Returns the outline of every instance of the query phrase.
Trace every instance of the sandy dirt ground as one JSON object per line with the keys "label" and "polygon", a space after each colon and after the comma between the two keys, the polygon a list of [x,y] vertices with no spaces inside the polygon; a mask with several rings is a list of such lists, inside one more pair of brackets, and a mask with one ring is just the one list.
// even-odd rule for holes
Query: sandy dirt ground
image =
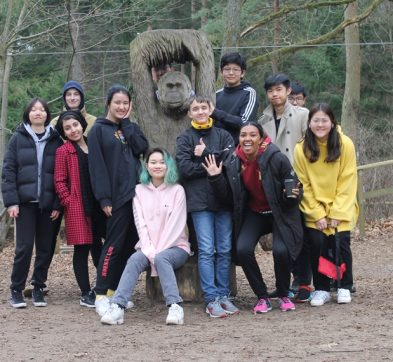
{"label": "sandy dirt ground", "polygon": [[[390,297],[393,278],[393,220],[368,225],[367,238],[353,237],[354,270],[357,290],[350,305],[342,305],[332,302],[320,308],[314,308],[307,304],[297,305],[296,311],[282,313],[274,302],[272,311],[264,315],[253,315],[251,309],[255,299],[241,270],[237,268],[238,293],[234,301],[241,310],[241,314],[218,320],[210,318],[205,314],[202,304],[185,303],[185,324],[181,326],[165,326],[167,309],[160,303],[151,304],[145,294],[143,276],[134,295],[135,308],[126,312],[124,326],[103,326],[94,311],[80,306],[78,300],[79,294],[72,270],[71,255],[55,255],[49,274],[48,306],[44,308],[34,308],[29,299],[27,309],[15,310],[8,304],[10,271],[14,248],[9,242],[0,254],[0,361],[124,361],[279,361],[376,361],[393,360],[392,301]],[[258,257],[269,287],[274,288],[271,253],[260,251]]]}

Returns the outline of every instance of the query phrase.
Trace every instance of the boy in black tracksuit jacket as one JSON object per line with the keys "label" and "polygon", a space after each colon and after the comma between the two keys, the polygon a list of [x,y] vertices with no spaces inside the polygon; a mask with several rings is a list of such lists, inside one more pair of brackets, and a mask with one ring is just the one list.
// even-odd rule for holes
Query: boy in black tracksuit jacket
{"label": "boy in black tracksuit jacket", "polygon": [[249,82],[243,80],[246,70],[246,63],[244,58],[238,52],[225,54],[221,59],[220,66],[222,76],[226,86],[216,92],[216,107],[211,116],[215,121],[214,125],[219,128],[223,128],[229,132],[233,138],[236,145],[238,144],[239,130],[241,125],[248,121],[255,121],[257,116],[258,106],[259,106],[255,89],[251,87]]}

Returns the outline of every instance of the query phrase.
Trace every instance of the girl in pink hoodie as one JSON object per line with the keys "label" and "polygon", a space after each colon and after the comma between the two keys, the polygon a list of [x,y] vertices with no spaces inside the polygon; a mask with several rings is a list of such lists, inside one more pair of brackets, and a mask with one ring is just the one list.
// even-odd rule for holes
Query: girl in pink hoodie
{"label": "girl in pink hoodie", "polygon": [[147,153],[140,178],[140,183],[136,187],[133,203],[135,222],[139,237],[139,241],[135,247],[137,251],[129,258],[115,294],[112,298],[110,307],[100,320],[105,324],[122,324],[124,320],[124,310],[141,273],[150,266],[152,271],[151,275],[159,277],[166,304],[169,308],[166,324],[184,324],[184,313],[181,304],[183,300],[180,296],[174,271],[185,263],[190,253],[186,224],[187,214],[185,193],[183,187],[178,184],[178,175],[175,163],[172,157],[162,148],[155,148]]}

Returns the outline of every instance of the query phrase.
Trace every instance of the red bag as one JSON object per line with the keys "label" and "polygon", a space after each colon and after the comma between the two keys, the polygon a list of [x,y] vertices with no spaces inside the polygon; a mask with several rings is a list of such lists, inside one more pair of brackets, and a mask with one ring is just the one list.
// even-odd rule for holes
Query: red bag
{"label": "red bag", "polygon": [[[319,259],[318,268],[318,272],[332,279],[337,280],[337,276],[336,267],[335,263],[332,262],[326,258],[320,255]],[[344,272],[346,271],[346,265],[347,264],[343,263],[339,266],[340,279],[341,281]]]}

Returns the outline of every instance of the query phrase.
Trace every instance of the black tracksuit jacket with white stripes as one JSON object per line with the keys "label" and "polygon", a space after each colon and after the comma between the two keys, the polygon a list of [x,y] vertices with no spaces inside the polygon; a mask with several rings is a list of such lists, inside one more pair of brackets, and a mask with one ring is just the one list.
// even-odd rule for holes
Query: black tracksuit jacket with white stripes
{"label": "black tracksuit jacket with white stripes", "polygon": [[243,80],[240,85],[233,87],[224,87],[216,92],[216,107],[212,115],[215,126],[226,129],[232,136],[236,144],[238,144],[239,131],[242,124],[248,121],[257,121],[257,112],[259,104],[257,98],[256,91],[251,87],[249,82]]}

